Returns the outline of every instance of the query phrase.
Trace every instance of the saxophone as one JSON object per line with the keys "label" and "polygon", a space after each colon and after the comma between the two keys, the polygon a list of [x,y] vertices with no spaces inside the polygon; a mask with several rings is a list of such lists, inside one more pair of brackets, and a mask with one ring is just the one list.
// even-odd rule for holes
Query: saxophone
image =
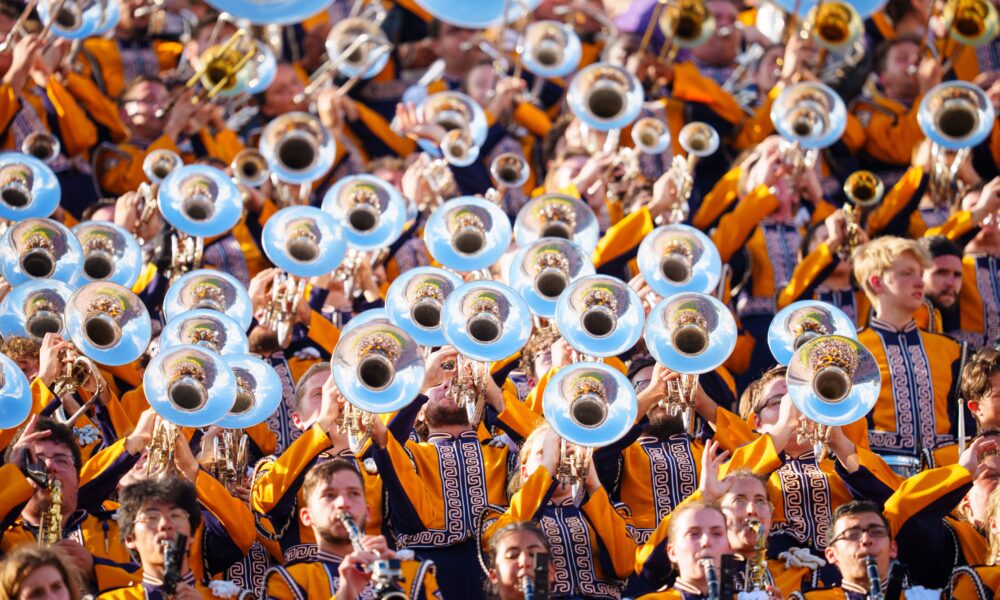
{"label": "saxophone", "polygon": [[50,545],[62,540],[62,487],[61,482],[57,479],[50,477],[46,485],[49,492],[50,499],[48,507],[42,512],[38,532],[38,542],[41,544]]}
{"label": "saxophone", "polygon": [[766,578],[767,568],[766,549],[767,539],[761,521],[752,517],[747,522],[747,527],[753,531],[757,536],[753,555],[751,559],[747,561],[746,570],[745,584],[746,591],[764,590],[766,587]]}

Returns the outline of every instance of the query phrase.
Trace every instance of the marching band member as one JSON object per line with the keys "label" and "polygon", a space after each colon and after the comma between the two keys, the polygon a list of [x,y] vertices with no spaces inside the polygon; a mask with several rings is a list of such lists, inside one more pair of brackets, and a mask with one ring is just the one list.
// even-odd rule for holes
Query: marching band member
{"label": "marching band member", "polygon": [[25,600],[42,597],[54,600],[80,600],[80,582],[63,554],[57,550],[46,546],[23,545],[7,556],[0,571],[0,598],[7,600]]}
{"label": "marching band member", "polygon": [[1000,583],[1000,569],[997,564],[1000,553],[1000,542],[998,538],[1000,510],[1000,495],[995,490],[990,496],[987,520],[989,531],[989,557],[986,564],[958,566],[953,570],[946,593],[953,598],[967,598],[979,600],[985,600],[996,596]]}
{"label": "marching band member", "polygon": [[[953,464],[957,457],[955,439],[958,423],[955,411],[962,347],[946,336],[918,330],[912,315],[923,306],[923,270],[931,263],[925,251],[916,241],[883,236],[863,246],[854,254],[854,273],[876,311],[868,327],[859,333],[859,341],[872,351],[879,365],[882,376],[882,392],[869,421],[869,440],[873,451],[902,458],[897,459],[914,467]],[[904,427],[902,418],[910,422]]]}
{"label": "marching band member", "polygon": [[213,591],[196,580],[190,568],[188,545],[201,521],[201,511],[192,484],[170,477],[163,479],[151,479],[134,484],[121,491],[119,517],[123,545],[137,555],[142,568],[142,581],[105,593],[99,597],[108,600],[150,598],[172,598],[187,600],[215,597]]}
{"label": "marching band member", "polygon": [[559,453],[561,440],[549,426],[543,424],[530,435],[521,448],[519,485],[511,498],[509,507],[501,513],[489,511],[483,522],[483,542],[489,544],[493,533],[512,523],[524,521],[538,521],[551,546],[553,577],[549,592],[551,598],[620,598],[624,580],[632,571],[636,543],[628,530],[630,523],[624,506],[612,504],[598,477],[592,461],[584,483],[586,491],[579,505],[576,504],[572,487],[557,480],[561,459]]}
{"label": "marching band member", "polygon": [[971,356],[962,373],[962,398],[978,424],[976,429],[980,432],[992,431],[1000,429],[1000,407],[995,403],[1000,389],[1000,380],[996,377],[1000,372],[1000,351],[986,348]]}
{"label": "marching band member", "polygon": [[438,598],[434,564],[429,561],[403,559],[389,548],[387,540],[382,536],[363,535],[371,506],[366,501],[366,484],[353,463],[339,458],[313,466],[305,475],[301,491],[307,501],[300,511],[303,522],[313,530],[317,547],[314,559],[298,559],[271,569],[266,576],[264,597],[277,600],[295,600],[319,595],[342,600],[366,597],[383,582],[372,571],[373,563],[377,571],[382,561],[399,560],[397,578],[387,581],[391,586],[414,600]]}
{"label": "marching band member", "polygon": [[523,600],[530,590],[547,592],[549,583],[548,569],[551,546],[545,533],[534,524],[522,521],[512,523],[494,532],[490,540],[486,562],[489,585],[488,598],[492,600]]}
{"label": "marching band member", "polygon": [[920,240],[931,259],[931,267],[924,270],[925,297],[941,315],[941,330],[948,335],[957,338],[961,335],[960,329],[961,313],[960,300],[964,277],[964,269],[962,251],[954,242],[943,236],[934,236]]}

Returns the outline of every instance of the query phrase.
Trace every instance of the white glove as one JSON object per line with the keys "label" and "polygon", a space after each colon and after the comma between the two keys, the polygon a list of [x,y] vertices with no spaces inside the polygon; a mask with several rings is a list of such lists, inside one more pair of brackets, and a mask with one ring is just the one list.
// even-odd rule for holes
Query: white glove
{"label": "white glove", "polygon": [[240,586],[231,581],[225,580],[214,580],[209,582],[208,586],[214,596],[220,598],[235,598],[240,594],[241,590]]}
{"label": "white glove", "polygon": [[792,547],[787,551],[783,552],[778,555],[779,560],[784,560],[787,568],[807,567],[812,570],[815,570],[826,565],[826,561],[819,557],[813,554],[807,548]]}

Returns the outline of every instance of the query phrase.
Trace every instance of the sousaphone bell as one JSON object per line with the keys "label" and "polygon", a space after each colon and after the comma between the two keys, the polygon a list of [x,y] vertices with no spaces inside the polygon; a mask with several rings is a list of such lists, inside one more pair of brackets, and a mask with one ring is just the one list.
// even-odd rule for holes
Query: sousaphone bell
{"label": "sousaphone bell", "polygon": [[10,358],[0,353],[0,429],[14,429],[21,425],[28,417],[31,412],[32,404],[32,394],[30,384],[18,365]]}
{"label": "sousaphone bell", "polygon": [[533,314],[539,317],[550,319],[555,316],[558,300],[565,289],[574,281],[582,277],[593,275],[595,271],[591,260],[576,244],[568,240],[557,238],[539,238],[517,252],[510,266],[508,280],[513,288],[525,299]]}
{"label": "sousaphone bell", "polygon": [[721,258],[715,245],[705,234],[695,228],[680,223],[659,227],[646,235],[640,245],[637,257],[639,270],[647,283],[657,295],[665,298],[677,293],[690,292],[709,293],[717,287],[721,276],[722,267]]}
{"label": "sousaphone bell", "polygon": [[562,194],[551,193],[542,195],[529,201],[519,210],[514,226],[515,240],[518,246],[524,247],[542,237],[561,238],[572,241],[588,255],[596,248],[600,235],[597,219],[592,209],[584,202],[574,197]]}
{"label": "sousaphone bell", "polygon": [[98,363],[111,366],[128,364],[139,358],[146,349],[151,339],[151,321],[146,307],[136,295],[129,290],[117,284],[106,282],[90,282],[78,288],[69,299],[65,317],[65,327],[71,339],[81,353]]}
{"label": "sousaphone bell", "polygon": [[390,245],[402,234],[406,221],[406,205],[401,195],[394,186],[372,175],[363,174],[349,176],[341,179],[328,190],[324,197],[321,208],[343,225],[343,231],[349,245],[360,250],[376,250]]}
{"label": "sousaphone bell", "polygon": [[299,23],[323,11],[332,4],[332,0],[269,0],[265,3],[258,0],[207,0],[209,4],[219,11],[227,13],[238,19],[245,19],[257,25],[269,25],[273,24],[288,25]]}
{"label": "sousaphone bell", "polygon": [[788,365],[795,351],[805,343],[820,336],[833,335],[857,339],[857,333],[853,322],[842,310],[825,302],[806,300],[792,303],[777,313],[770,323],[767,337],[769,349],[779,364]]}
{"label": "sousaphone bell", "polygon": [[481,198],[467,196],[452,200],[438,207],[429,217],[424,232],[424,240],[432,257],[444,267],[461,272],[472,272],[486,269],[497,262],[507,250],[511,235],[511,226],[508,217],[496,204]]}
{"label": "sousaphone bell", "polygon": [[608,63],[603,62],[593,64],[579,71],[572,79],[567,95],[567,101],[572,112],[589,129],[597,131],[610,131],[624,128],[635,120],[641,112],[644,99],[643,89],[637,77],[625,69]]}
{"label": "sousaphone bell", "polygon": [[282,115],[274,119],[266,126],[261,135],[259,149],[271,169],[272,175],[282,182],[302,185],[318,180],[327,174],[334,165],[336,146],[333,138],[330,133],[317,117],[305,112],[294,112]]}
{"label": "sousaphone bell", "polygon": [[223,313],[209,309],[196,309],[185,313],[180,316],[167,322],[164,326],[159,339],[159,349],[179,345],[198,345],[206,347],[223,356],[233,354],[247,354],[249,350],[249,343],[246,335],[237,322]]}
{"label": "sousaphone bell", "polygon": [[569,25],[556,21],[544,20],[530,23],[525,29],[523,36],[523,49],[521,59],[524,68],[540,78],[557,78],[564,77],[576,70],[582,55],[582,45],[579,37]]}
{"label": "sousaphone bell", "polygon": [[833,90],[824,84],[815,82],[803,82],[786,87],[774,102],[771,109],[771,119],[782,138],[806,150],[822,149],[830,146],[840,139],[846,129],[847,111],[843,99]]}
{"label": "sousaphone bell", "polygon": [[618,278],[604,275],[592,275],[578,279],[570,284],[560,296],[557,304],[555,322],[560,334],[575,350],[589,357],[605,357],[616,356],[629,350],[637,343],[642,335],[645,316],[641,301],[635,291]]}
{"label": "sousaphone bell", "polygon": [[82,276],[85,281],[106,281],[130,288],[136,283],[144,265],[142,251],[134,236],[120,226],[108,222],[86,221],[75,226],[72,230],[81,244],[83,253]]}
{"label": "sousaphone bell", "polygon": [[426,347],[439,347],[447,344],[441,326],[444,303],[451,293],[463,283],[459,277],[447,270],[435,267],[418,267],[406,271],[393,280],[386,295],[385,310],[389,321],[406,332],[419,344]]}
{"label": "sousaphone bell", "polygon": [[61,186],[52,169],[42,161],[32,156],[18,153],[5,153],[0,156],[0,218],[11,221],[19,221],[31,218],[40,218],[49,217],[58,207],[61,197]]}
{"label": "sousaphone bell", "polygon": [[241,330],[246,331],[250,328],[253,318],[251,301],[246,287],[239,280],[225,272],[212,269],[200,269],[184,274],[168,287],[163,304],[164,317],[169,321],[178,318],[188,311],[205,308],[224,313],[238,323]]}
{"label": "sousaphone bell", "polygon": [[160,417],[176,427],[206,427],[215,424],[228,415],[236,401],[237,390],[236,379],[232,370],[217,353],[201,346],[189,345],[181,345],[162,349],[151,361],[144,373],[143,382],[149,404]]}
{"label": "sousaphone bell", "polygon": [[26,336],[41,339],[48,333],[58,334],[64,338],[68,337],[64,328],[64,316],[69,299],[73,292],[73,288],[58,280],[44,279],[26,281],[10,291],[0,304],[0,334],[5,338],[12,336]]}
{"label": "sousaphone bell", "polygon": [[371,420],[379,415],[396,411],[406,406],[416,398],[423,384],[425,371],[423,356],[418,344],[402,329],[390,323],[375,321],[353,329],[341,337],[331,359],[332,374],[338,388],[348,403],[342,408],[344,424],[353,451],[360,450],[370,435]]}
{"label": "sousaphone bell", "polygon": [[82,249],[78,240],[67,227],[56,221],[45,218],[31,218],[16,223],[7,229],[0,240],[0,272],[6,281],[15,286],[33,279],[54,279],[73,285],[80,279],[83,256]]}

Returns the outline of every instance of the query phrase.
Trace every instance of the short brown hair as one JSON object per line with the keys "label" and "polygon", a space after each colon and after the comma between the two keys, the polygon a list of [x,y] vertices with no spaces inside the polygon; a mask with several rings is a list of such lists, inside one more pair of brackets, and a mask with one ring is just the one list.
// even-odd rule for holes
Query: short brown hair
{"label": "short brown hair", "polygon": [[22,585],[30,573],[41,567],[50,566],[59,571],[68,591],[71,600],[79,600],[81,585],[75,569],[71,568],[66,556],[56,547],[32,544],[26,544],[16,548],[3,562],[0,568],[0,600],[15,600],[20,594]]}
{"label": "short brown hair", "polygon": [[992,391],[991,379],[993,375],[1000,372],[1000,351],[989,348],[985,348],[971,356],[963,370],[961,380],[961,388],[962,396],[965,402],[979,401]]}
{"label": "short brown hair", "polygon": [[364,482],[363,478],[355,464],[347,460],[338,458],[332,460],[316,464],[306,473],[302,486],[302,494],[306,502],[313,491],[328,481],[337,473],[343,471],[349,471],[353,473],[358,477],[362,489],[364,489]]}
{"label": "short brown hair", "polygon": [[832,526],[828,529],[827,538],[827,545],[831,544],[836,536],[835,527],[836,524],[842,517],[863,514],[873,514],[877,515],[888,530],[891,538],[892,534],[892,529],[890,524],[878,504],[870,500],[854,500],[841,505],[833,512]]}
{"label": "short brown hair", "polygon": [[852,257],[855,277],[872,304],[877,307],[877,299],[876,294],[869,281],[872,276],[881,276],[892,268],[902,255],[909,254],[917,261],[923,269],[930,268],[932,263],[926,249],[916,240],[892,236],[886,236],[877,238],[857,248]]}
{"label": "short brown hair", "polygon": [[785,377],[787,372],[787,367],[778,365],[763,373],[760,378],[750,383],[741,396],[739,403],[739,414],[742,419],[748,420],[751,415],[758,415],[763,408],[763,403],[765,399],[763,392],[765,387],[774,380]]}

